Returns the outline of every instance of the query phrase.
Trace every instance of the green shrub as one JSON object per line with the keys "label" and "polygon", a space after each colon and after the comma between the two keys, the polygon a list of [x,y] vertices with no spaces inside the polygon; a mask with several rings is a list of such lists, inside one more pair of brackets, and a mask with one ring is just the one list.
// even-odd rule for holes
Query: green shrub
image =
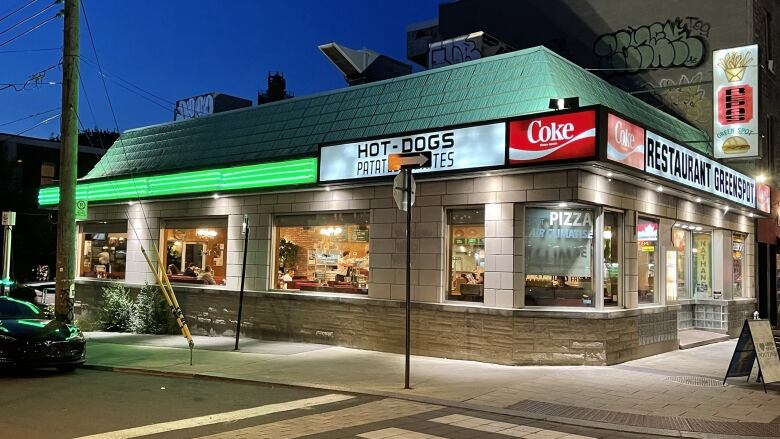
{"label": "green shrub", "polygon": [[102,301],[103,301],[102,307],[99,311],[99,322],[100,328],[107,331],[126,332],[130,326],[130,320],[133,307],[133,302],[130,297],[128,290],[121,284],[112,282],[109,286],[103,287]]}
{"label": "green shrub", "polygon": [[160,290],[154,286],[147,284],[140,291],[133,304],[132,313],[130,319],[130,330],[136,333],[159,334],[167,333],[168,327],[168,306]]}

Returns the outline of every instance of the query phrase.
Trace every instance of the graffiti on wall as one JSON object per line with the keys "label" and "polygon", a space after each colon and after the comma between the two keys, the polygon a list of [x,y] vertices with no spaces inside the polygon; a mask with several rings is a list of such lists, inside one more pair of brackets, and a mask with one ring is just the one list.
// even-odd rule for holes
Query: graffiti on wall
{"label": "graffiti on wall", "polygon": [[514,49],[510,46],[484,32],[476,32],[470,34],[429,44],[429,55],[428,68],[434,68],[441,67],[464,62],[513,51]]}
{"label": "graffiti on wall", "polygon": [[710,25],[696,17],[677,18],[640,26],[636,28],[629,27],[615,32],[601,35],[595,41],[593,50],[598,59],[598,68],[620,69],[632,73],[647,69],[680,67],[693,68],[703,63],[706,52],[706,43],[710,30]]}
{"label": "graffiti on wall", "polygon": [[653,92],[662,102],[692,123],[700,127],[706,126],[710,121],[711,116],[710,101],[705,98],[705,89],[702,85],[703,77],[703,73],[701,71],[691,76],[684,74],[680,75],[679,81],[672,78],[664,78],[655,83],[650,82],[645,84],[645,88],[656,91]]}

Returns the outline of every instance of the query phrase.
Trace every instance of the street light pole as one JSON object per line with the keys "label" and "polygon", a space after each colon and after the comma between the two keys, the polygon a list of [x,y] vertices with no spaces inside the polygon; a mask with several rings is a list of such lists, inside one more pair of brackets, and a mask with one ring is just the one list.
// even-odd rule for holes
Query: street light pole
{"label": "street light pole", "polygon": [[57,229],[55,314],[58,320],[72,322],[73,316],[74,285],[76,248],[76,227],[75,214],[78,149],[78,90],[79,74],[78,70],[79,54],[79,0],[64,0],[64,40],[62,98],[60,168],[59,174],[60,196]]}
{"label": "street light pole", "polygon": [[244,235],[243,254],[242,271],[240,285],[240,289],[239,304],[238,308],[234,350],[239,350],[239,344],[241,325],[244,294],[245,278],[247,263],[247,251],[250,229],[248,215],[244,214],[242,225],[242,234]]}

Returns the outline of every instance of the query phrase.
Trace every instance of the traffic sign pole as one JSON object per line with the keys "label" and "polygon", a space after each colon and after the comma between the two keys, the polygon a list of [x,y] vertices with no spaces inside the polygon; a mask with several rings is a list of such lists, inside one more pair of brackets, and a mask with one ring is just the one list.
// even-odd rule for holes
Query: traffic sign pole
{"label": "traffic sign pole", "polygon": [[412,204],[412,173],[411,169],[407,168],[402,170],[406,183],[406,250],[406,305],[405,328],[406,335],[405,344],[405,389],[410,389],[410,364],[411,324],[411,260],[410,256],[411,252],[411,226]]}

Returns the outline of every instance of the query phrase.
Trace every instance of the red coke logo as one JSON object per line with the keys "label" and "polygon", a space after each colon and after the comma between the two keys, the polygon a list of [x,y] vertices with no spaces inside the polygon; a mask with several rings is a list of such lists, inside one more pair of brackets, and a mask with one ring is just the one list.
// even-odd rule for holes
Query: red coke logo
{"label": "red coke logo", "polygon": [[642,170],[644,169],[644,141],[645,133],[644,128],[629,122],[615,115],[610,113],[608,119],[607,155],[607,159],[617,162]]}
{"label": "red coke logo", "polygon": [[519,164],[578,159],[591,159],[595,157],[596,150],[595,133],[596,114],[594,109],[571,113],[557,114],[531,119],[509,121],[509,164]]}
{"label": "red coke logo", "polygon": [[527,132],[528,141],[532,143],[547,142],[553,142],[563,140],[569,140],[573,137],[572,132],[575,126],[571,123],[566,123],[560,124],[553,122],[549,125],[542,125],[542,120],[534,120],[529,126]]}

